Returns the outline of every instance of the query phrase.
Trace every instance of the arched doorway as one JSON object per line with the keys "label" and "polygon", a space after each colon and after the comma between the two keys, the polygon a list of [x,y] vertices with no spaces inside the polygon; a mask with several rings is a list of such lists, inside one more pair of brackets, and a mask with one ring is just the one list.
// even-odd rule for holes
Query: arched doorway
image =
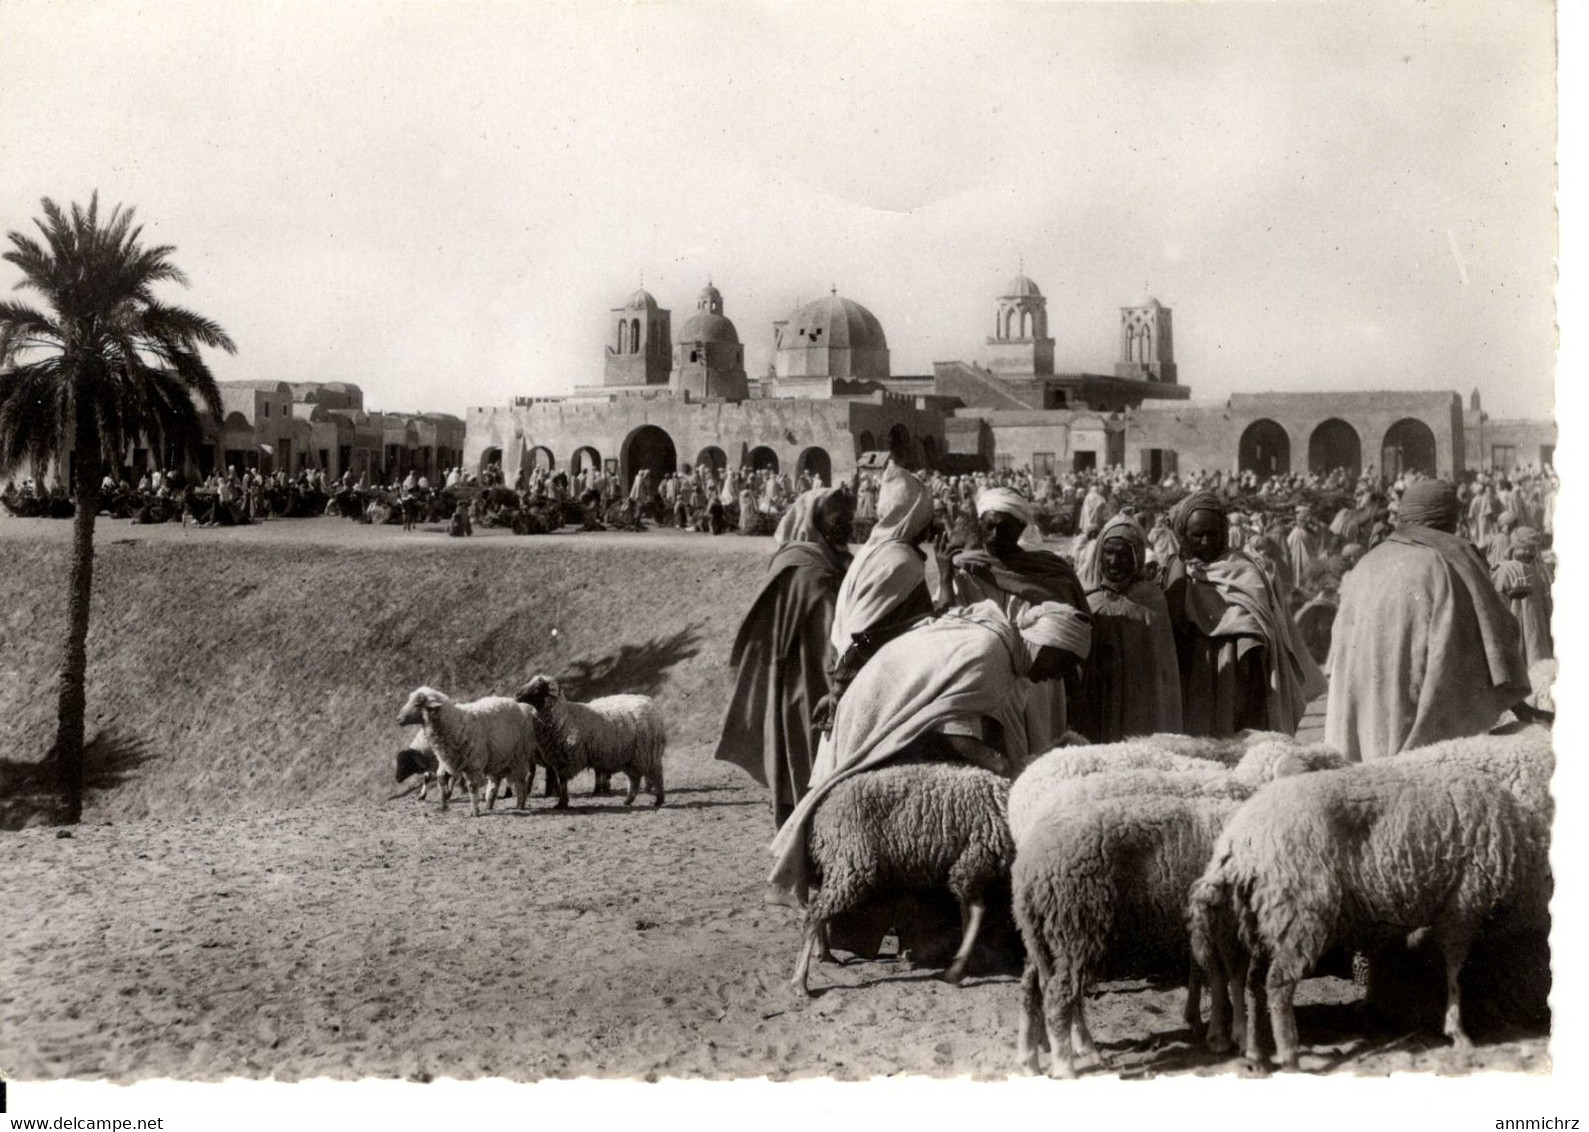
{"label": "arched doorway", "polygon": [[498,447],[488,447],[482,454],[477,471],[483,475],[490,466],[496,465],[500,471],[502,460],[502,449]]}
{"label": "arched doorway", "polygon": [[821,447],[811,447],[804,450],[800,455],[797,462],[797,472],[809,474],[820,479],[823,485],[832,487],[832,466],[829,454]]}
{"label": "arched doorway", "polygon": [[776,452],[765,446],[757,446],[748,453],[748,462],[751,469],[757,471],[766,470],[775,473],[779,472],[780,466]]}
{"label": "arched doorway", "polygon": [[632,484],[637,473],[643,469],[651,471],[654,481],[659,481],[663,476],[678,471],[678,462],[675,447],[670,436],[660,427],[648,424],[634,430],[622,444],[621,461],[623,483],[627,486]]}
{"label": "arched doorway", "polygon": [[1361,445],[1357,431],[1348,423],[1336,417],[1321,423],[1313,432],[1309,440],[1308,467],[1311,473],[1325,475],[1337,469],[1342,469],[1355,478],[1361,470]]}
{"label": "arched doorway", "polygon": [[1381,457],[1381,474],[1392,477],[1414,470],[1433,476],[1436,471],[1436,441],[1433,431],[1423,422],[1414,418],[1405,418],[1392,425],[1385,435]]}
{"label": "arched doorway", "polygon": [[1286,430],[1273,420],[1263,419],[1254,422],[1245,429],[1239,441],[1238,466],[1241,472],[1251,471],[1261,476],[1284,474],[1290,472],[1290,441]]}
{"label": "arched doorway", "polygon": [[575,450],[569,462],[570,474],[576,477],[590,470],[599,470],[602,466],[601,456],[597,450],[589,446],[584,446]]}
{"label": "arched doorway", "polygon": [[868,451],[872,451],[876,449],[876,442],[873,434],[869,431],[862,431],[857,439],[857,455]]}
{"label": "arched doorway", "polygon": [[530,467],[536,470],[552,471],[555,467],[555,460],[553,452],[545,446],[535,446],[528,451],[525,463]]}
{"label": "arched doorway", "polygon": [[895,462],[903,466],[908,466],[914,463],[911,440],[908,429],[902,424],[896,424],[890,429],[888,445],[889,451]]}
{"label": "arched doorway", "polygon": [[728,461],[726,454],[721,448],[714,446],[708,446],[698,453],[696,459],[696,468],[710,470],[720,475],[726,470]]}

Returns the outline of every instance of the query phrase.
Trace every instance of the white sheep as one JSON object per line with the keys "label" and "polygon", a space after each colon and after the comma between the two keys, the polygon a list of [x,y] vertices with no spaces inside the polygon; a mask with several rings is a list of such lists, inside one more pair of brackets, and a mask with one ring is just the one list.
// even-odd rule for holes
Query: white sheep
{"label": "white sheep", "polygon": [[[438,769],[459,778],[470,793],[473,812],[478,817],[481,785],[489,783],[487,808],[494,806],[500,780],[512,782],[517,808],[526,809],[536,758],[536,736],[528,711],[507,697],[489,697],[463,704],[428,686],[414,690],[397,716],[400,725],[421,724],[438,762]],[[449,791],[442,790],[442,810],[447,808]]]}
{"label": "white sheep", "polygon": [[[1262,1065],[1257,1014],[1260,994],[1266,993],[1278,1062],[1289,1069],[1298,1067],[1298,1039],[1292,1001],[1297,985],[1329,947],[1371,948],[1415,929],[1426,930],[1443,954],[1446,979],[1445,1033],[1459,1048],[1470,1045],[1461,1023],[1459,976],[1474,937],[1487,919],[1539,900],[1537,881],[1545,848],[1538,825],[1497,778],[1432,760],[1400,757],[1277,781],[1254,795],[1231,818],[1190,898],[1194,953],[1209,970],[1211,984],[1241,982],[1246,998],[1232,996],[1233,1025],[1253,1066]],[[1222,999],[1217,993],[1211,1031],[1223,1028]]]}
{"label": "white sheep", "polygon": [[521,687],[516,700],[529,708],[542,760],[558,777],[558,809],[568,808],[568,780],[588,768],[596,771],[599,790],[602,777],[622,771],[630,782],[624,805],[632,805],[644,780],[659,808],[665,800],[664,759],[667,732],[660,712],[651,698],[643,695],[614,695],[583,703],[565,699],[556,680],[540,674]]}
{"label": "white sheep", "polygon": [[1482,772],[1499,778],[1524,808],[1548,828],[1555,815],[1550,786],[1555,767],[1550,728],[1535,724],[1513,724],[1484,735],[1447,740],[1405,752],[1397,757]]}
{"label": "white sheep", "polygon": [[898,889],[949,889],[960,903],[962,942],[943,978],[954,984],[961,980],[985,916],[987,888],[1007,874],[1014,851],[1006,820],[1007,779],[969,763],[894,762],[853,775],[835,785],[811,815],[806,847],[812,876],[820,880],[820,889],[809,902],[792,986],[806,994],[812,953],[822,945],[825,926],[835,916],[864,904],[869,898]]}
{"label": "white sheep", "polygon": [[1339,754],[1321,745],[1303,746],[1286,737],[1263,732],[1232,767],[1200,759],[1194,769],[1159,771],[1132,766],[1067,778],[1054,774],[1039,779],[1041,789],[1025,791],[1019,816],[1016,801],[1026,775],[1017,780],[1010,797],[1011,827],[1017,849],[1012,881],[1016,918],[1027,947],[1018,1059],[1025,1068],[1037,1070],[1038,1045],[1049,1039],[1052,1075],[1072,1076],[1075,1058],[1097,1056],[1085,1022],[1083,994],[1105,969],[1134,973],[1177,966],[1188,973],[1183,1017],[1194,1034],[1201,1029],[1201,971],[1190,959],[1190,942],[1185,920],[1186,893],[1199,876],[1224,823],[1253,792],[1276,778],[1343,764]]}
{"label": "white sheep", "polygon": [[[1244,786],[1243,798],[1262,783],[1286,773],[1340,764],[1340,757],[1319,746],[1303,746],[1290,737],[1274,732],[1246,732],[1224,740],[1168,735],[1155,735],[1107,745],[1057,748],[1037,758],[1024,769],[1012,787],[1009,803],[1011,829],[1017,843],[1030,825],[1052,810],[1052,798],[1072,781],[1085,776],[1131,772],[1209,774],[1222,783],[1231,774]],[[1281,762],[1289,752],[1301,761],[1301,765]]]}

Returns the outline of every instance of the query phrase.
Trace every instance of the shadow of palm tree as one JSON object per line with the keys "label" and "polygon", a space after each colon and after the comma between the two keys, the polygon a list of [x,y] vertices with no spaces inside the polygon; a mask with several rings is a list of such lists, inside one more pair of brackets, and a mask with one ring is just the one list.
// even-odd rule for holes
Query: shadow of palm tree
{"label": "shadow of palm tree", "polygon": [[582,701],[613,694],[629,693],[655,696],[665,684],[669,671],[681,662],[698,654],[700,650],[701,625],[692,624],[668,636],[659,637],[640,645],[625,644],[614,654],[595,660],[576,660],[558,679],[566,697]]}
{"label": "shadow of palm tree", "polygon": [[[61,808],[54,748],[43,759],[35,761],[0,759],[0,830],[18,830],[31,825],[57,823]],[[100,732],[84,745],[84,790],[86,804],[127,781],[141,765],[154,757],[146,742],[112,728]]]}

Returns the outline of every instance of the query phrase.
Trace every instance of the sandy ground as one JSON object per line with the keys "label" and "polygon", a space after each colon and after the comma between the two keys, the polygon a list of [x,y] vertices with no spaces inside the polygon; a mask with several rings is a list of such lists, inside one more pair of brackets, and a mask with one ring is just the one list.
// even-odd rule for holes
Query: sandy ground
{"label": "sandy ground", "polygon": [[[69,837],[43,827],[1,834],[8,897],[0,931],[0,1063],[14,1079],[270,1078],[687,1077],[861,1078],[899,1073],[1001,1077],[1012,1071],[1020,988],[1012,974],[974,976],[958,989],[896,958],[813,967],[814,997],[801,1000],[787,986],[799,934],[794,912],[760,904],[771,826],[762,790],[736,769],[713,761],[699,734],[670,750],[668,803],[661,809],[584,796],[589,777],[578,781],[574,810],[557,815],[537,796],[529,813],[499,810],[477,819],[391,786],[386,751],[369,776],[302,804],[205,806],[197,816],[164,817],[147,799],[120,812],[111,787]],[[1324,1073],[1549,1069],[1545,1037],[1493,1037],[1468,1055],[1449,1050],[1435,1029],[1385,1031],[1364,1014],[1349,980],[1317,977],[1299,995],[1304,1069]],[[516,540],[501,534],[466,540],[314,520],[229,531],[104,527],[100,540],[113,556],[115,540],[308,541],[347,548],[442,544],[470,556],[490,545],[599,551],[606,543],[647,538],[682,560],[712,555],[754,582],[767,542],[660,533]],[[1140,981],[1101,985],[1088,1004],[1094,1031],[1116,1074],[1234,1073],[1190,1040],[1177,988]],[[65,540],[68,523],[0,521],[0,538]],[[182,777],[162,778],[153,762],[138,772],[178,809]],[[670,611],[661,609],[647,633],[665,630]]]}

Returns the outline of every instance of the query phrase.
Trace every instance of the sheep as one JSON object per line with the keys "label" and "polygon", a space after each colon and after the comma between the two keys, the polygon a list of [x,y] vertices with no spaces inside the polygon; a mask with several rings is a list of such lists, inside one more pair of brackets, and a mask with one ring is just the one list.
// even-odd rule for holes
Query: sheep
{"label": "sheep", "polygon": [[418,799],[424,802],[429,786],[438,781],[443,793],[450,795],[453,783],[452,776],[440,770],[439,763],[422,726],[414,732],[406,746],[397,753],[395,781],[400,784],[413,775],[421,775]]}
{"label": "sheep", "polygon": [[644,779],[658,808],[665,802],[664,763],[666,732],[664,721],[652,698],[641,695],[614,695],[583,703],[565,699],[556,680],[539,674],[518,690],[517,702],[528,707],[543,761],[558,777],[558,809],[568,808],[568,780],[588,768],[596,772],[599,791],[604,777],[620,771],[628,777],[629,787],[624,805],[632,805]]}
{"label": "sheep", "polygon": [[[1085,1022],[1082,999],[1088,984],[1111,959],[1133,969],[1183,963],[1188,974],[1183,1016],[1193,1033],[1201,1029],[1201,972],[1191,956],[1185,921],[1185,895],[1201,873],[1223,824],[1256,789],[1277,778],[1343,764],[1339,754],[1322,745],[1303,746],[1265,732],[1231,769],[1202,759],[1196,769],[1160,771],[1135,767],[1068,778],[1045,776],[1023,794],[1024,774],[1010,791],[1010,825],[1017,848],[1013,884],[1016,916],[1028,952],[1023,980],[1024,1010],[1017,1055],[1023,1067],[1036,1071],[1038,1054],[1034,1039],[1050,1038],[1053,1075],[1072,1076],[1075,1056],[1096,1056]],[[1224,1040],[1219,1032],[1210,1032],[1216,1046]]]}
{"label": "sheep", "polygon": [[[1051,810],[1051,798],[1077,778],[1099,774],[1118,774],[1128,772],[1207,774],[1222,782],[1232,774],[1246,787],[1242,799],[1264,782],[1286,773],[1340,765],[1340,757],[1320,746],[1300,746],[1293,738],[1274,732],[1248,732],[1222,741],[1182,736],[1157,735],[1109,745],[1054,749],[1029,764],[1016,780],[1008,802],[1012,833],[1019,844],[1024,830]],[[1300,762],[1284,762],[1288,752]],[[1208,757],[1185,753],[1198,750]]]}
{"label": "sheep", "polygon": [[1485,735],[1447,740],[1408,751],[1396,757],[1478,771],[1495,776],[1508,788],[1523,808],[1549,828],[1555,811],[1549,785],[1555,768],[1550,728],[1535,724],[1509,725]]}
{"label": "sheep", "polygon": [[990,886],[1007,874],[1015,851],[1005,818],[1009,780],[979,767],[961,763],[898,761],[859,773],[836,784],[812,813],[807,835],[807,852],[813,876],[820,879],[820,888],[808,905],[792,985],[799,994],[808,994],[809,964],[830,919],[890,889],[948,888],[960,902],[962,941],[943,979],[956,984],[962,980],[986,912],[985,894]]}
{"label": "sheep", "polygon": [[[1107,966],[1137,971],[1174,964],[1192,973],[1184,911],[1186,893],[1207,860],[1207,850],[1239,803],[1227,798],[1165,795],[1079,800],[1060,820],[1036,824],[1018,844],[1011,877],[1015,917],[1028,955],[1022,979],[1023,1005],[1018,1042],[1018,1063],[1030,1072],[1038,1069],[1038,1045],[1047,1044],[1051,1050],[1050,1077],[1074,1077],[1075,1059],[1099,1057],[1087,1027],[1083,1005],[1086,988]],[[1201,984],[1190,978],[1185,1015],[1195,1030]]]}
{"label": "sheep", "polygon": [[[493,808],[500,780],[512,782],[517,808],[526,809],[536,758],[536,735],[527,710],[506,697],[489,697],[463,704],[428,686],[413,691],[398,715],[399,725],[421,724],[438,762],[439,769],[461,780],[470,793],[474,816],[479,816],[480,785],[489,781],[487,808]],[[449,791],[442,790],[442,809],[447,810]]]}
{"label": "sheep", "polygon": [[1492,914],[1538,899],[1534,885],[1545,849],[1536,823],[1497,778],[1430,759],[1401,757],[1279,780],[1254,795],[1231,817],[1190,897],[1193,949],[1217,989],[1212,1030],[1224,1027],[1218,983],[1242,979],[1246,998],[1232,996],[1232,1030],[1242,1037],[1247,1058],[1256,1068],[1263,1065],[1257,1022],[1259,995],[1266,992],[1277,1060],[1285,1069],[1299,1067],[1298,1039],[1292,1001],[1298,983],[1327,949],[1336,943],[1368,948],[1385,941],[1387,928],[1404,939],[1408,929],[1425,929],[1443,954],[1446,982],[1444,1032],[1459,1049],[1471,1046],[1462,1024],[1458,978],[1475,934]]}

